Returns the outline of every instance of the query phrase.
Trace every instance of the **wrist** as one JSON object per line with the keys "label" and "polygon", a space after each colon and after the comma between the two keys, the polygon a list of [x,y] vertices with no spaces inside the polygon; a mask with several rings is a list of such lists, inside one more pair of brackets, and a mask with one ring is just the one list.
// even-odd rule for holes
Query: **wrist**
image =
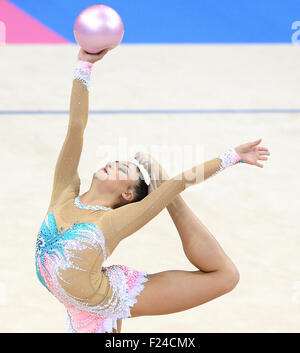
{"label": "wrist", "polygon": [[228,167],[238,163],[242,163],[243,162],[241,157],[236,151],[233,147],[226,152],[219,155],[218,157],[221,161],[221,165],[220,170],[222,170]]}
{"label": "wrist", "polygon": [[92,70],[93,64],[89,62],[78,59],[76,65],[74,74],[73,78],[75,81],[75,79],[79,80],[82,84],[86,86],[89,91],[90,78]]}
{"label": "wrist", "polygon": [[76,65],[76,69],[82,69],[80,70],[87,72],[90,76],[92,71],[93,66],[93,62],[92,64],[91,62],[78,59]]}

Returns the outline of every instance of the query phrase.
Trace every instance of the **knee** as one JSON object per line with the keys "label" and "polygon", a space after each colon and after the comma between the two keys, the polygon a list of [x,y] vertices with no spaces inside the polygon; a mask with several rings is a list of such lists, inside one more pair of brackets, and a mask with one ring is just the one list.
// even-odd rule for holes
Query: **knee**
{"label": "knee", "polygon": [[224,270],[223,274],[224,280],[224,292],[226,293],[232,291],[237,285],[239,281],[240,277],[240,275],[238,269],[234,265],[229,268],[225,270]]}

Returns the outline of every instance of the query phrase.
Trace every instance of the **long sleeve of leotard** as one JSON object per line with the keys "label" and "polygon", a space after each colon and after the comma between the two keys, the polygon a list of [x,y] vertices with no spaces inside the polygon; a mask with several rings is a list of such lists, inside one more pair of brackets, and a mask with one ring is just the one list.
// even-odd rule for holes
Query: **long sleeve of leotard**
{"label": "long sleeve of leotard", "polygon": [[179,174],[163,183],[156,189],[142,200],[138,202],[129,204],[116,209],[109,212],[110,220],[109,219],[115,237],[121,240],[125,237],[130,235],[142,227],[164,209],[175,197],[189,186],[199,183],[216,174],[227,167],[241,161],[240,156],[232,149],[217,158],[207,161]]}
{"label": "long sleeve of leotard", "polygon": [[92,64],[86,63],[87,69],[82,66],[82,62],[78,61],[75,71],[71,95],[70,105],[69,120],[67,134],[56,164],[51,199],[49,208],[56,203],[63,191],[69,186],[75,192],[79,193],[80,179],[78,173],[78,167],[83,145],[83,138],[84,132],[88,119],[89,100],[87,79],[89,74],[83,70],[90,70]]}

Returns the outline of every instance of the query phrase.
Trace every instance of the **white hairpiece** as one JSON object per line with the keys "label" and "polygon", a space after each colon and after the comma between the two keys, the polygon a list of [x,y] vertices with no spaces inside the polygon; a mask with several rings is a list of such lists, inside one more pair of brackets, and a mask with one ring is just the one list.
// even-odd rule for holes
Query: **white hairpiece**
{"label": "white hairpiece", "polygon": [[138,167],[140,171],[143,176],[145,183],[149,186],[151,182],[151,180],[150,176],[148,172],[142,164],[140,164],[138,160],[134,158],[130,158],[129,161],[130,162],[134,164]]}

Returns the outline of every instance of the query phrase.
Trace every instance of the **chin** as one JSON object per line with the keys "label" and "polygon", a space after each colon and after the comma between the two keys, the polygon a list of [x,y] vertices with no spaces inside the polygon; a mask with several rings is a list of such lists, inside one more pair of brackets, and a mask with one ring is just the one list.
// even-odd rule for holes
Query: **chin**
{"label": "chin", "polygon": [[108,176],[107,173],[106,174],[103,170],[99,170],[93,174],[93,178],[94,178],[98,179],[102,181],[107,179]]}

